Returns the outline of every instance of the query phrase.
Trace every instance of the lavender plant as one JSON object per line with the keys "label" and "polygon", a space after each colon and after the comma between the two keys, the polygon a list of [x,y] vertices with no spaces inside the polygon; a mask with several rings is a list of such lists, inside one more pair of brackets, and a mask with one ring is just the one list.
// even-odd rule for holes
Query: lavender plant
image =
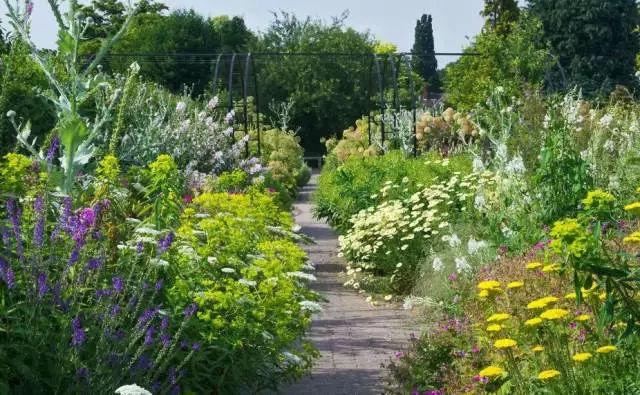
{"label": "lavender plant", "polygon": [[119,230],[124,238],[133,240],[119,243],[113,236],[114,229],[121,220],[114,215],[111,202],[108,198],[96,200],[90,204],[75,208],[71,197],[61,197],[47,192],[46,172],[32,177],[26,194],[21,198],[6,195],[0,196],[2,244],[0,248],[0,294],[2,317],[0,324],[4,333],[0,339],[1,371],[0,387],[15,392],[26,393],[93,392],[116,388],[129,382],[136,382],[155,391],[179,391],[179,384],[185,373],[184,367],[199,349],[199,343],[185,342],[184,330],[190,325],[198,306],[188,303],[182,313],[177,306],[166,306],[164,295],[165,272],[161,261],[173,242],[172,233],[154,233],[155,237],[144,237],[130,225]]}

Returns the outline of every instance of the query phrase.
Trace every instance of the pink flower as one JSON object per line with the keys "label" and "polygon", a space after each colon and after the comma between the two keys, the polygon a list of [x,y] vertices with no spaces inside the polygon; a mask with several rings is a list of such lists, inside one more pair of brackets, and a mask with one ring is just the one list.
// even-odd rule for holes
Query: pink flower
{"label": "pink flower", "polygon": [[456,281],[457,279],[457,275],[454,271],[454,273],[452,273],[448,276],[448,280],[452,282]]}
{"label": "pink flower", "polygon": [[187,194],[183,196],[183,202],[186,204],[190,204],[193,200],[193,196],[188,194]]}

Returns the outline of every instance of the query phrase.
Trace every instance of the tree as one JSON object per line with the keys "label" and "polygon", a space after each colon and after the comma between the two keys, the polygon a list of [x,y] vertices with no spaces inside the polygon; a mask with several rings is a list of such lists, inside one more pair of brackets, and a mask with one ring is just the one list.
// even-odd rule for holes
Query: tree
{"label": "tree", "polygon": [[415,40],[412,51],[415,54],[413,58],[413,69],[419,74],[432,90],[440,90],[440,82],[438,78],[437,67],[437,61],[435,56],[434,43],[432,24],[432,15],[425,14],[417,21],[415,29]]}
{"label": "tree", "polygon": [[218,44],[220,53],[238,53],[245,52],[248,48],[256,39],[252,31],[248,29],[242,17],[235,16],[231,18],[226,15],[213,17],[209,19],[209,23]]}
{"label": "tree", "polygon": [[640,49],[639,37],[636,29],[640,21],[636,0],[529,0],[530,10],[542,21],[544,40],[549,41],[553,54],[557,57],[558,66],[550,75],[547,82],[553,86],[560,86],[566,89],[577,85],[587,97],[605,95],[613,91],[618,84],[631,88],[636,87],[635,70],[635,57]]}
{"label": "tree", "polygon": [[[261,103],[284,102],[291,98],[294,103],[290,113],[292,129],[300,128],[301,143],[307,152],[316,153],[323,152],[324,148],[319,139],[341,132],[370,109],[369,75],[371,58],[366,56],[286,56],[272,57],[260,65],[258,72]],[[258,52],[327,53],[343,53],[368,54],[373,52],[375,42],[369,34],[359,32],[344,26],[345,14],[328,23],[310,18],[300,19],[293,15],[283,12],[274,16],[274,20],[253,49]],[[275,115],[265,111],[267,106],[263,104],[261,111],[272,117]]]}
{"label": "tree", "polygon": [[[539,45],[539,38],[542,33],[541,22],[524,11],[520,17],[519,21],[510,27],[511,33],[506,37],[493,30],[485,30],[477,36],[471,46],[465,49],[466,56],[462,56],[457,62],[449,64],[445,70],[445,89],[447,102],[459,109],[470,110],[478,103],[483,103],[496,87],[501,86],[509,97],[513,96],[518,97],[528,89],[537,89],[542,87],[545,75],[549,66],[549,57],[547,47]],[[481,55],[471,55],[477,53]]]}
{"label": "tree", "polygon": [[[214,53],[218,51],[219,43],[207,19],[192,10],[177,10],[166,16],[152,13],[148,13],[137,15],[132,22],[128,30],[113,48],[113,53]],[[204,62],[196,56],[159,56],[148,57],[124,56],[110,58],[110,64],[113,70],[124,73],[133,61],[137,61],[141,67],[140,74],[150,80],[161,84],[174,92],[181,91],[185,85],[192,89],[194,96],[202,93],[211,78],[211,62]]]}
{"label": "tree", "polygon": [[10,49],[2,55],[2,78],[0,84],[0,156],[5,153],[14,149],[16,142],[16,132],[6,113],[13,110],[16,114],[16,123],[31,122],[31,132],[30,139],[37,138],[36,146],[42,144],[50,130],[54,127],[56,119],[54,110],[51,104],[40,92],[48,88],[48,81],[43,73],[29,55],[29,49],[24,43],[17,39],[10,43]]}
{"label": "tree", "polygon": [[500,35],[505,35],[510,32],[512,24],[517,21],[520,13],[520,10],[516,0],[485,0],[485,5],[480,14],[486,18],[485,28],[496,32]]}
{"label": "tree", "polygon": [[[79,12],[85,17],[89,17],[94,21],[87,29],[84,36],[89,38],[81,43],[80,53],[89,56],[98,52],[103,40],[112,35],[120,29],[126,18],[126,6],[119,0],[93,0],[90,5],[79,6]],[[152,14],[158,15],[168,9],[166,5],[155,0],[139,0],[136,12],[137,15]],[[109,69],[109,63],[105,62],[103,66]]]}

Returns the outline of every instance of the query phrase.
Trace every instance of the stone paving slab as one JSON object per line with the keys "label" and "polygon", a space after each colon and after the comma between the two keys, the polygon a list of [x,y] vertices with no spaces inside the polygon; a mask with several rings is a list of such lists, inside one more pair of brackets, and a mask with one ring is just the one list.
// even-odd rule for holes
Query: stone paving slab
{"label": "stone paving slab", "polygon": [[297,223],[301,225],[303,232],[314,239],[316,243],[305,247],[311,262],[316,266],[318,282],[313,283],[312,288],[321,293],[327,301],[323,305],[323,311],[315,316],[308,339],[312,341],[321,353],[321,357],[316,362],[311,374],[295,384],[283,389],[280,393],[285,395],[344,394],[354,395],[383,393],[382,377],[385,372],[381,365],[394,356],[394,352],[403,348],[413,328],[409,314],[397,306],[373,306],[354,290],[341,286],[345,279],[338,274],[343,271],[344,263],[337,255],[338,242],[336,233],[325,223],[312,218],[310,196],[317,187],[317,174],[314,174],[310,182],[302,191],[294,207],[294,212]]}

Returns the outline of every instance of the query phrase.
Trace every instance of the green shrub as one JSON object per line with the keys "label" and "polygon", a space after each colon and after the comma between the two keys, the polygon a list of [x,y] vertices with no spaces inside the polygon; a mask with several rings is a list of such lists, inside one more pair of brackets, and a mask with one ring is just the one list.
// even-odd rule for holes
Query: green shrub
{"label": "green shrub", "polygon": [[325,218],[341,233],[346,232],[351,226],[349,222],[350,218],[361,210],[373,206],[379,202],[379,192],[386,182],[400,184],[405,177],[410,181],[401,189],[390,191],[389,198],[407,197],[421,188],[430,185],[434,182],[434,177],[444,177],[457,171],[468,172],[471,166],[469,158],[463,155],[451,157],[447,167],[435,166],[429,162],[438,158],[438,154],[432,153],[424,157],[408,158],[400,152],[396,151],[382,156],[365,157],[350,157],[343,163],[334,168],[330,166],[325,166],[319,180],[319,186],[314,198],[315,206],[314,213],[318,218]]}

